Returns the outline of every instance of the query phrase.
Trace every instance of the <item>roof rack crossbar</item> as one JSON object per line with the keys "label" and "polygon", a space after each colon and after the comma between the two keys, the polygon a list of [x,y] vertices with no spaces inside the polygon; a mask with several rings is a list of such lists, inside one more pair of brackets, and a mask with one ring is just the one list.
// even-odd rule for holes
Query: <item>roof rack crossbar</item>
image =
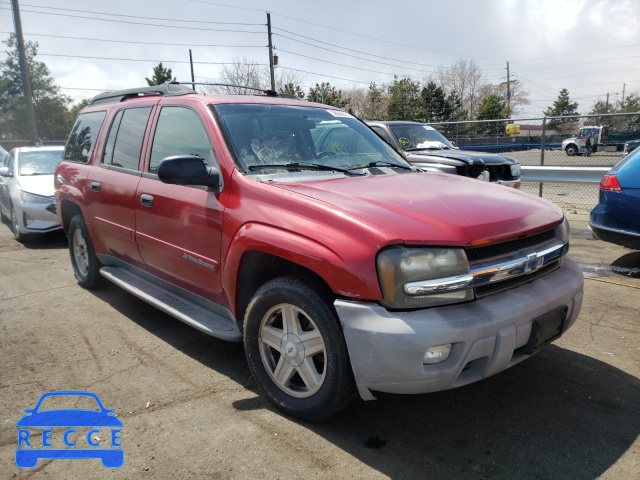
{"label": "roof rack crossbar", "polygon": [[263,93],[268,96],[273,97],[279,96],[278,92],[274,90],[266,89],[255,87],[241,85],[218,83],[196,82],[173,82],[181,85],[196,85],[213,86],[217,86],[235,88],[251,90],[256,91]]}
{"label": "roof rack crossbar", "polygon": [[175,96],[196,93],[193,89],[175,82],[170,82],[161,85],[146,87],[107,92],[102,93],[96,96],[91,100],[90,105],[96,105],[108,103],[117,103],[132,98],[157,95],[164,96]]}

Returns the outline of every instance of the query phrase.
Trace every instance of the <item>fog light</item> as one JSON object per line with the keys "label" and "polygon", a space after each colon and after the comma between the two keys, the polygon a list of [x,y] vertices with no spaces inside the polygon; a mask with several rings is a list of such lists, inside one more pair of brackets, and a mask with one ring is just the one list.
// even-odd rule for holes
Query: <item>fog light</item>
{"label": "fog light", "polygon": [[427,365],[431,364],[435,364],[443,362],[449,357],[451,350],[452,344],[446,344],[444,345],[434,346],[429,348],[426,352],[424,356],[423,364]]}

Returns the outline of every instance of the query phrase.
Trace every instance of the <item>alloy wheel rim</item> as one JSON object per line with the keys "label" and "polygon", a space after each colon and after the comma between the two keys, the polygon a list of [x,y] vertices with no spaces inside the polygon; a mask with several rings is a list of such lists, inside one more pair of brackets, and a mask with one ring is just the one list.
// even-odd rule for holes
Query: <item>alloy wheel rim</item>
{"label": "alloy wheel rim", "polygon": [[281,390],[290,395],[299,398],[305,398],[311,396],[319,391],[325,381],[327,366],[327,357],[325,344],[322,336],[316,324],[302,309],[290,304],[280,304],[271,308],[264,316],[261,322],[259,335],[258,339],[261,359],[266,370],[270,377]]}
{"label": "alloy wheel rim", "polygon": [[73,250],[74,260],[77,268],[80,273],[85,277],[88,273],[89,268],[88,265],[88,255],[86,242],[80,230],[76,229],[73,235]]}

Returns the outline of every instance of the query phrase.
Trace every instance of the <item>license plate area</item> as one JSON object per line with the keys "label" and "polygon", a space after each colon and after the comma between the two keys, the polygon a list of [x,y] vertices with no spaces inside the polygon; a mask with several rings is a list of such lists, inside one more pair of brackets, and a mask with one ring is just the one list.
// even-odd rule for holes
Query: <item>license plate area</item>
{"label": "license plate area", "polygon": [[522,351],[526,354],[530,355],[554,340],[562,334],[564,324],[568,308],[564,306],[533,320],[531,335],[527,344]]}

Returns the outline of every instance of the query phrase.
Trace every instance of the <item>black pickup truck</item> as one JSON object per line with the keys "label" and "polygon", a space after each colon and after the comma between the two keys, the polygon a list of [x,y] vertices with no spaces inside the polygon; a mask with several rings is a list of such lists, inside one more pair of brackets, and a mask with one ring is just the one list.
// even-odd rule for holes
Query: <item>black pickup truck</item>
{"label": "black pickup truck", "polygon": [[436,170],[498,183],[516,188],[520,188],[520,164],[514,159],[500,155],[482,152],[463,151],[454,146],[440,133],[431,126],[417,122],[401,121],[368,121],[367,123],[374,131],[412,164],[424,170]]}

